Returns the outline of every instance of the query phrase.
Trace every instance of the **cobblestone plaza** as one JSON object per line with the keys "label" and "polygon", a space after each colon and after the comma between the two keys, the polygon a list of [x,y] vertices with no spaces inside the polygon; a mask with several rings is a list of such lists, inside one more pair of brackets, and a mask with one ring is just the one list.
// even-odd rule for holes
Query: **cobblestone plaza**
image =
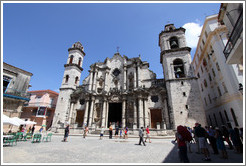
{"label": "cobblestone plaza", "polygon": [[[174,163],[180,163],[176,146],[170,142],[174,139],[172,138],[157,137],[152,139],[152,143],[146,143],[146,146],[142,146],[138,145],[139,138],[135,137],[131,137],[127,139],[109,139],[107,135],[101,140],[99,140],[99,136],[94,135],[90,135],[83,140],[82,135],[70,136],[68,138],[68,142],[62,142],[63,135],[54,135],[51,142],[33,143],[29,140],[25,142],[18,142],[16,146],[7,146],[3,147],[2,160],[3,163],[16,163],[21,164],[28,163],[39,164],[55,163],[60,164],[64,163],[79,164],[94,163],[94,164],[117,163],[149,164]],[[203,155],[201,154],[196,154],[196,145],[192,144],[192,149],[193,153],[187,153],[191,163],[203,163],[207,164],[218,163],[243,163],[243,154],[237,154],[232,150],[227,150],[229,158],[228,160],[220,159],[220,156],[211,154],[212,162],[206,162],[202,161]],[[211,148],[209,152],[213,152]]]}

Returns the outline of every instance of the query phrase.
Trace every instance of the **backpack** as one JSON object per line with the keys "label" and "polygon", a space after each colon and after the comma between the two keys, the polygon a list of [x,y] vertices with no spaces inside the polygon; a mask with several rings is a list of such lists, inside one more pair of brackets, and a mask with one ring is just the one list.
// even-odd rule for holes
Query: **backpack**
{"label": "backpack", "polygon": [[188,131],[186,127],[182,126],[178,126],[177,128],[177,132],[181,135],[184,140],[190,142],[192,139],[191,133]]}

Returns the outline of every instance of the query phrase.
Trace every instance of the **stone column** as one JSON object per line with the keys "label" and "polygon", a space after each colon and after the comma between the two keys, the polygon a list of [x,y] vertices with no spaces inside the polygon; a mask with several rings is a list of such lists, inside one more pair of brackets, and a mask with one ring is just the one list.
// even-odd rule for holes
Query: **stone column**
{"label": "stone column", "polygon": [[102,120],[101,127],[106,127],[105,121],[106,115],[106,102],[107,102],[104,98],[103,105],[103,109],[102,116]]}
{"label": "stone column", "polygon": [[96,81],[97,77],[98,69],[95,69],[94,77],[93,82],[93,91],[96,91],[96,83],[97,79]]}
{"label": "stone column", "polygon": [[69,114],[69,116],[68,123],[71,124],[72,119],[72,115],[73,111],[74,103],[71,103]]}
{"label": "stone column", "polygon": [[122,127],[124,128],[126,125],[125,113],[126,107],[126,101],[127,100],[123,99],[122,106]]}
{"label": "stone column", "polygon": [[141,76],[140,66],[139,65],[141,64],[137,64],[137,68],[138,74],[137,72],[138,78],[137,76],[138,80],[137,79],[138,83],[137,86],[138,88],[141,87],[141,83],[140,74]]}
{"label": "stone column", "polygon": [[[164,103],[164,108],[162,109],[162,113],[164,117],[163,118],[163,129],[169,128],[170,126],[169,121],[166,119],[169,119],[168,111],[167,102],[167,98],[165,98]],[[167,120],[166,122],[164,121]]]}
{"label": "stone column", "polygon": [[89,107],[89,102],[90,101],[86,100],[85,111],[84,116],[83,127],[85,127],[85,122],[88,127],[88,125],[87,120]]}
{"label": "stone column", "polygon": [[127,75],[126,70],[126,66],[124,66],[124,84],[123,89],[126,90],[126,85]]}
{"label": "stone column", "polygon": [[137,84],[136,86],[137,77],[136,79],[137,75],[136,72],[136,68],[135,66],[134,75],[134,89],[136,89]]}
{"label": "stone column", "polygon": [[93,73],[90,69],[89,73],[90,71],[90,76],[89,87],[89,91],[93,90],[92,89],[92,81],[93,77]]}
{"label": "stone column", "polygon": [[94,105],[95,99],[93,96],[92,98],[90,110],[89,119],[89,125],[87,126],[91,127],[92,123],[92,118],[94,109]]}
{"label": "stone column", "polygon": [[145,115],[144,113],[145,117],[144,115],[145,123],[145,127],[149,126],[149,118],[148,114],[147,101],[149,100],[145,99],[144,100],[144,111]]}
{"label": "stone column", "polygon": [[108,85],[107,84],[107,78],[109,73],[106,68],[105,74],[104,87],[105,92],[106,90]]}
{"label": "stone column", "polygon": [[109,108],[109,104],[107,100],[106,103],[106,124],[105,128],[107,128],[108,124],[108,116]]}
{"label": "stone column", "polygon": [[138,100],[139,106],[139,110],[138,108],[139,114],[139,127],[143,127],[144,123],[143,125],[143,107],[142,100],[140,97]]}
{"label": "stone column", "polygon": [[134,127],[132,128],[136,128],[135,127],[137,128],[137,113],[136,101],[134,98],[133,107],[134,111],[133,109],[134,113]]}

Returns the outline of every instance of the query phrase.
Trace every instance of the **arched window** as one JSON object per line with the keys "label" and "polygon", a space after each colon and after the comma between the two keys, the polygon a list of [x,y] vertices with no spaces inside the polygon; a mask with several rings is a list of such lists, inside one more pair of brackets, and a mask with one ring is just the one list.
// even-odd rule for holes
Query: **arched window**
{"label": "arched window", "polygon": [[81,64],[81,58],[79,58],[78,66],[82,65]]}
{"label": "arched window", "polygon": [[69,79],[69,75],[66,75],[65,79],[65,83],[67,83]]}
{"label": "arched window", "polygon": [[169,39],[171,49],[179,48],[178,40],[177,37],[171,37],[170,40]]}
{"label": "arched window", "polygon": [[75,84],[77,84],[78,80],[78,75],[75,79]]}
{"label": "arched window", "polygon": [[69,64],[72,64],[74,56],[72,55],[71,54]]}
{"label": "arched window", "polygon": [[184,65],[182,60],[180,59],[175,59],[173,62],[174,69],[174,73],[176,78],[180,78],[185,77],[184,70]]}

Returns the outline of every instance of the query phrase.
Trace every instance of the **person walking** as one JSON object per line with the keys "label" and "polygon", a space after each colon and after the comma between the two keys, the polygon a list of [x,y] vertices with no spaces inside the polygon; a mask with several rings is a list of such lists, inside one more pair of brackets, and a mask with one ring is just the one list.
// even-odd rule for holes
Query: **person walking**
{"label": "person walking", "polygon": [[89,130],[87,126],[85,126],[83,136],[83,138],[86,138],[87,134],[88,134]]}
{"label": "person walking", "polygon": [[229,138],[229,132],[227,128],[225,127],[227,126],[222,125],[221,127],[221,131],[225,141],[228,143],[230,151],[231,150],[233,150],[233,147],[231,142]]}
{"label": "person walking", "polygon": [[151,143],[150,137],[149,126],[147,126],[146,131],[146,137],[145,141],[146,143],[148,138],[149,139],[149,143]]}
{"label": "person walking", "polygon": [[69,136],[69,124],[68,124],[65,129],[64,137],[63,142],[67,142],[68,134]]}
{"label": "person walking", "polygon": [[177,129],[176,138],[178,146],[179,152],[180,161],[185,163],[189,163],[189,160],[187,154],[187,147],[185,137],[184,135],[185,131],[183,130],[188,130],[183,126],[179,125],[178,127],[177,125]]}
{"label": "person walking", "polygon": [[224,142],[222,133],[217,126],[215,129],[215,135],[217,148],[221,151],[222,158],[224,159],[228,159],[228,157]]}
{"label": "person walking", "polygon": [[31,130],[33,136],[35,129],[35,124],[34,124]]}
{"label": "person walking", "polygon": [[112,135],[113,129],[111,122],[110,121],[109,132],[109,139],[112,139]]}
{"label": "person walking", "polygon": [[143,145],[146,146],[144,140],[144,131],[142,126],[139,130],[139,144],[140,146],[142,141],[143,143]]}
{"label": "person walking", "polygon": [[118,121],[115,127],[115,138],[118,138],[119,132],[119,123]]}
{"label": "person walking", "polygon": [[216,144],[215,131],[213,127],[211,125],[208,129],[208,133],[209,137],[208,138],[211,146],[213,150],[214,154],[219,154],[218,149]]}
{"label": "person walking", "polygon": [[195,129],[198,127],[199,123],[195,123],[195,127],[193,127],[193,133],[195,141],[196,146],[197,148],[197,152],[195,153],[200,154],[201,152],[199,143],[198,138],[195,132]]}
{"label": "person walking", "polygon": [[205,158],[202,159],[205,161],[211,161],[210,154],[208,148],[208,144],[206,139],[208,134],[204,128],[200,126],[202,125],[200,124],[199,123],[195,129],[195,134],[198,138],[200,148],[202,153],[204,154]]}

